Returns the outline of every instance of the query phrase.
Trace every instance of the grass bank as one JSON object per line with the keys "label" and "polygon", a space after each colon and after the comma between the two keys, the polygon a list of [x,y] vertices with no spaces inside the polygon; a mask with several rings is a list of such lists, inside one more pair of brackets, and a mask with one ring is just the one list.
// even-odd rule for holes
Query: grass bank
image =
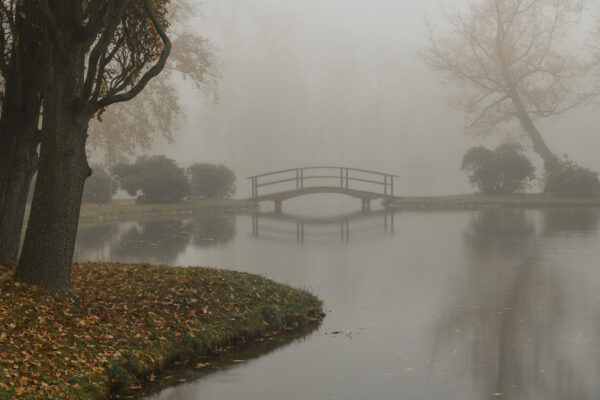
{"label": "grass bank", "polygon": [[136,384],[139,378],[150,378],[172,362],[199,356],[219,347],[241,340],[260,336],[291,326],[303,326],[321,319],[321,302],[311,294],[250,274],[205,268],[185,268],[99,263],[73,264],[72,291],[69,295],[48,293],[12,281],[12,269],[0,266],[0,399],[105,399],[111,394]]}
{"label": "grass bank", "polygon": [[521,194],[502,196],[490,196],[478,194],[468,194],[466,195],[440,196],[408,197],[399,197],[387,203],[387,207],[393,209],[468,209],[502,207],[556,207],[569,206],[573,207],[592,206],[600,206],[600,197],[559,197],[542,194]]}

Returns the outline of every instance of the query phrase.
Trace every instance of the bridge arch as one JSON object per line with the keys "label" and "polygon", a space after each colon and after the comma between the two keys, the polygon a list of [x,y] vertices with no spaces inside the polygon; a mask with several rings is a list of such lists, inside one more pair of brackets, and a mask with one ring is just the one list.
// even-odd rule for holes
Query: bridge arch
{"label": "bridge arch", "polygon": [[[313,194],[334,193],[341,194],[361,199],[361,208],[365,210],[370,208],[370,202],[375,199],[390,200],[394,198],[394,180],[397,176],[392,174],[369,170],[346,167],[332,166],[311,166],[305,167],[280,170],[247,177],[251,181],[252,189],[252,200],[259,202],[274,201],[276,212],[282,212],[282,202],[292,198]],[[265,193],[260,193],[265,187],[274,188],[275,192]],[[315,185],[310,184],[314,182],[319,182]]]}

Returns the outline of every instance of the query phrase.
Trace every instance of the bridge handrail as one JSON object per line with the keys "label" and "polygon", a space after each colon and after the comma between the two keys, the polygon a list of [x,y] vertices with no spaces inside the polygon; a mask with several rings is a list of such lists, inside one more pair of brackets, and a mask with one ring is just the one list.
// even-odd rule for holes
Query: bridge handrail
{"label": "bridge handrail", "polygon": [[[284,179],[262,183],[257,184],[256,187],[261,187],[273,185],[281,183],[292,182],[298,181],[296,177]],[[353,181],[357,181],[375,184],[381,185],[385,185],[386,183],[378,181],[364,179],[360,178],[348,177],[348,180]],[[303,180],[316,179],[340,179],[340,176],[327,176],[324,175],[320,176],[306,176],[302,177]],[[388,181],[387,185],[391,184]],[[346,179],[345,177],[342,179]],[[392,175],[387,175],[390,176]]]}
{"label": "bridge handrail", "polygon": [[247,179],[253,179],[268,176],[301,170],[320,169],[334,169],[339,170],[341,169],[351,171],[361,172],[375,174],[383,176],[399,177],[396,175],[370,170],[354,168],[339,166],[312,166],[310,167],[303,167],[286,169],[247,177]]}
{"label": "bridge handrail", "polygon": [[[335,166],[310,166],[308,167],[291,168],[252,176],[246,178],[252,181],[252,198],[258,198],[258,188],[289,182],[296,182],[296,189],[303,189],[305,180],[314,179],[339,179],[340,187],[350,190],[349,182],[360,182],[379,185],[383,186],[384,196],[389,196],[394,197],[394,179],[397,175],[364,169]],[[328,172],[322,172],[316,175],[311,175],[305,176],[305,170],[334,170],[339,171],[339,175],[324,175]],[[277,179],[266,182],[259,182],[260,178],[284,174],[295,173],[295,176],[283,176],[282,179]],[[357,172],[363,174],[368,174],[372,176],[359,175],[358,177],[349,175]],[[382,181],[377,181],[373,175],[384,178]],[[388,185],[390,190],[388,191]]]}

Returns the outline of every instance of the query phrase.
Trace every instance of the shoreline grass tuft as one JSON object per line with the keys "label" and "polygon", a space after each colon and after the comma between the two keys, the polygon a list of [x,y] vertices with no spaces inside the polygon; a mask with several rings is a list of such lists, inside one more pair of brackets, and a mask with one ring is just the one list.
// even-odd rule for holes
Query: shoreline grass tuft
{"label": "shoreline grass tuft", "polygon": [[13,268],[0,266],[0,399],[104,399],[177,361],[189,359],[209,352],[214,348],[286,328],[304,326],[322,319],[322,302],[307,292],[276,283],[256,275],[215,269],[192,267],[188,268],[99,262],[74,264],[72,274],[72,290],[70,294],[51,293],[15,282],[12,278]]}

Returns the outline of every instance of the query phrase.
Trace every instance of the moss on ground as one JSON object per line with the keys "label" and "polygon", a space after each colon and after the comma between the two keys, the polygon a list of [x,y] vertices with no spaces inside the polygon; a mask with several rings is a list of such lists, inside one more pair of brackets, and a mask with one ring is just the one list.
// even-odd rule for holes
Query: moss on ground
{"label": "moss on ground", "polygon": [[490,196],[478,194],[469,194],[467,195],[439,196],[409,197],[398,197],[386,204],[387,207],[393,209],[464,209],[494,207],[553,207],[568,206],[572,207],[589,206],[600,206],[600,197],[559,197],[542,194],[519,194],[503,196]]}
{"label": "moss on ground", "polygon": [[15,282],[12,278],[13,269],[0,266],[0,399],[102,399],[122,389],[136,384],[137,380],[159,371],[174,361],[188,359],[209,352],[216,347],[262,335],[291,326],[303,326],[321,319],[321,302],[311,294],[250,274],[205,268],[184,268],[106,263],[73,264],[71,294],[52,294]]}

